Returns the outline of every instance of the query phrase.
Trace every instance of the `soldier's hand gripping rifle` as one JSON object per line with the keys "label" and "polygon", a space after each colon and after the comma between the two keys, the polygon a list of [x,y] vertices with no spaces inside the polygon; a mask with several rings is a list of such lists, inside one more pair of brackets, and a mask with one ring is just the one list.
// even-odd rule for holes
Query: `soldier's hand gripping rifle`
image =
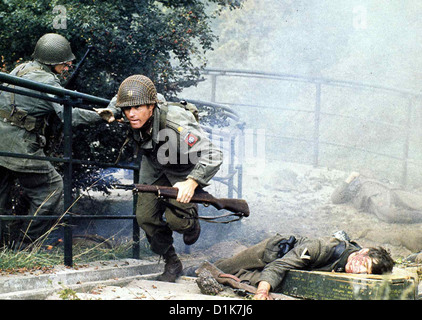
{"label": "soldier's hand gripping rifle", "polygon": [[[193,203],[200,203],[206,206],[211,205],[219,210],[224,209],[232,212],[236,216],[240,218],[247,217],[249,216],[249,207],[246,201],[242,199],[217,198],[202,189],[196,189],[194,194],[190,201]],[[168,198],[173,199],[177,199],[178,192],[178,188],[172,187],[138,184],[113,184],[112,186],[116,189],[132,190],[134,192],[143,192],[156,194],[158,197],[166,199]],[[211,220],[227,216],[226,214],[225,216],[211,217],[199,217],[204,220]]]}

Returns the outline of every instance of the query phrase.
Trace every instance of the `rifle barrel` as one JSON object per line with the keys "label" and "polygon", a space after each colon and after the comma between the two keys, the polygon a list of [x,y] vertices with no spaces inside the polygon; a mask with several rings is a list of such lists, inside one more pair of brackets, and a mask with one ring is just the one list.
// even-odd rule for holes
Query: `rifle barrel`
{"label": "rifle barrel", "polygon": [[34,90],[41,92],[50,94],[55,95],[59,97],[63,97],[67,96],[72,99],[79,100],[83,103],[89,103],[106,106],[110,103],[110,100],[75,91],[57,87],[50,85],[31,80],[25,79],[15,76],[1,72],[0,73],[0,83],[4,82],[5,83],[11,84],[16,86]]}
{"label": "rifle barrel", "polygon": [[73,86],[73,82],[76,78],[78,76],[79,70],[84,63],[89,53],[93,47],[92,45],[89,45],[87,50],[82,58],[77,65],[64,86],[64,88],[68,89],[72,84]]}

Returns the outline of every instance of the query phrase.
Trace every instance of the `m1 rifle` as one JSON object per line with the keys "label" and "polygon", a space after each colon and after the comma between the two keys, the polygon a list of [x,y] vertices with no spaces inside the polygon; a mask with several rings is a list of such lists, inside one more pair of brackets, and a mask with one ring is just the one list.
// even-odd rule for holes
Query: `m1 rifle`
{"label": "m1 rifle", "polygon": [[93,48],[93,46],[91,45],[89,45],[87,50],[82,58],[78,63],[64,85],[64,88],[69,89],[73,89],[74,83],[79,74],[81,67],[84,63],[90,52]]}
{"label": "m1 rifle", "polygon": [[[195,190],[190,202],[195,203],[200,203],[206,206],[211,205],[219,210],[224,209],[232,212],[236,216],[240,218],[247,217],[249,216],[249,207],[246,201],[242,199],[217,198],[202,189],[199,188]],[[136,193],[140,192],[153,193],[157,195],[157,197],[167,199],[177,199],[178,192],[178,188],[172,187],[138,184],[113,184],[112,187],[118,189],[131,190]],[[227,216],[228,215],[213,217],[198,217],[204,220],[211,220]]]}
{"label": "m1 rifle", "polygon": [[[44,135],[46,138],[46,143],[44,148],[44,152],[48,155],[54,153],[61,143],[61,139],[56,138],[61,136],[62,124],[59,118],[56,114],[50,114],[47,121],[49,124],[44,130]],[[75,90],[75,81],[78,76],[80,72],[81,67],[85,61],[90,51],[92,50],[93,46],[89,45],[87,50],[82,58],[78,63],[69,77],[67,73],[63,77],[64,80],[66,80],[63,86],[66,89]]]}

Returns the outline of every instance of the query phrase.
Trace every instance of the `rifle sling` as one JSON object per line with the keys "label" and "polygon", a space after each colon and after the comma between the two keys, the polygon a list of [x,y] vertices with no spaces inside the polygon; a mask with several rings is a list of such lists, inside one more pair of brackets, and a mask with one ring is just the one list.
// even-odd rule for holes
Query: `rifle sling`
{"label": "rifle sling", "polygon": [[[222,215],[210,217],[211,216],[204,216],[190,217],[184,216],[178,213],[177,210],[184,211],[187,215],[191,214],[186,210],[175,205],[163,199],[162,203],[170,209],[172,210],[173,214],[174,214],[178,217],[184,219],[197,219],[212,223],[219,223],[226,224],[232,222],[241,220],[244,216],[234,213],[227,213]],[[227,217],[231,217],[229,216],[235,216],[238,218],[234,219],[225,221],[213,221],[215,220]]]}

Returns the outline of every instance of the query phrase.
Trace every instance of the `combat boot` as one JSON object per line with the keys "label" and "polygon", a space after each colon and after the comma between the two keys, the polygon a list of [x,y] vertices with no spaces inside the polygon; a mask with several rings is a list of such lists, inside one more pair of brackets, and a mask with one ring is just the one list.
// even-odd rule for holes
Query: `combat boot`
{"label": "combat boot", "polygon": [[198,239],[200,235],[200,232],[201,230],[199,221],[196,218],[193,225],[188,231],[184,232],[183,237],[184,243],[187,245],[191,245],[195,243]]}
{"label": "combat boot", "polygon": [[183,267],[181,262],[177,255],[173,246],[170,247],[170,248],[163,256],[165,263],[164,269],[164,273],[159,276],[158,276],[157,280],[160,281],[171,282],[175,282],[175,281],[180,274],[181,276],[182,270],[183,272]]}

